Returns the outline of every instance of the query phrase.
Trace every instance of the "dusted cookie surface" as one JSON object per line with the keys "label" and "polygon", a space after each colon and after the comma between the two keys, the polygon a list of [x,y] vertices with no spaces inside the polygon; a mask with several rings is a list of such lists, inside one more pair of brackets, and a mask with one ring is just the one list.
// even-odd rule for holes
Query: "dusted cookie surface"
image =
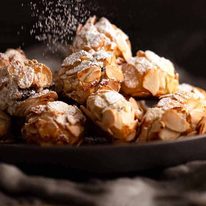
{"label": "dusted cookie surface", "polygon": [[128,142],[133,140],[135,138],[139,120],[141,119],[143,112],[141,108],[134,99],[128,101],[120,94],[118,92],[106,90],[102,90],[88,97],[86,108],[82,106],[82,108],[87,115],[104,130],[110,134],[116,140],[124,142]]}
{"label": "dusted cookie surface", "polygon": [[11,62],[13,62],[17,61],[21,63],[23,63],[28,60],[25,55],[25,54],[22,50],[18,49],[9,49],[4,53],[0,53],[0,68],[4,67],[9,66]]}
{"label": "dusted cookie surface", "polygon": [[80,50],[84,50],[88,51],[92,49],[96,51],[104,49],[105,51],[109,51],[114,53],[114,54],[118,59],[119,57],[123,59],[123,60],[127,60],[132,57],[131,49],[131,45],[128,36],[121,30],[114,25],[110,23],[108,19],[104,18],[105,17],[101,18],[97,21],[96,17],[90,17],[87,21],[85,25],[79,25],[79,27],[76,33],[76,35],[74,39],[72,47],[72,51],[75,52]]}
{"label": "dusted cookie surface", "polygon": [[56,92],[46,89],[37,93],[35,93],[24,100],[22,101],[17,101],[14,106],[10,112],[15,114],[15,116],[23,117],[27,116],[32,109],[32,108],[37,106],[40,105],[44,105],[48,103],[48,102],[52,102],[58,99],[58,96]]}
{"label": "dusted cookie surface", "polygon": [[95,52],[88,52],[81,50],[81,51],[74,53],[65,59],[63,63],[61,68],[58,73],[58,79],[56,83],[58,90],[68,97],[69,97],[81,104],[85,103],[89,95],[95,92],[100,89],[109,89],[119,91],[120,89],[121,81],[123,81],[123,75],[120,67],[116,64],[114,60],[114,56],[110,53],[106,52],[102,50]]}
{"label": "dusted cookie surface", "polygon": [[79,144],[83,141],[84,125],[86,120],[84,116],[80,110],[76,106],[72,106],[60,101],[55,101],[53,102],[49,102],[45,105],[40,105],[32,108],[29,115],[27,116],[27,120],[22,130],[22,134],[24,138],[28,143],[42,145],[62,145],[67,144],[74,145]]}
{"label": "dusted cookie surface", "polygon": [[181,136],[186,136],[202,134],[206,134],[206,99],[205,92],[201,89],[183,84],[185,85],[180,85],[179,90],[175,94],[171,94],[163,96],[158,103],[154,108],[149,108],[144,117],[143,116],[143,121],[140,134],[138,138],[138,142],[146,142],[154,140],[171,140],[176,139]]}
{"label": "dusted cookie surface", "polygon": [[52,84],[52,74],[50,69],[43,64],[38,63],[36,60],[28,60],[23,53],[17,50],[9,50],[5,53],[0,55],[0,61],[2,66],[0,69],[0,109],[7,111],[11,115],[16,115],[16,107],[20,102],[25,100],[31,96],[32,96],[51,86]]}
{"label": "dusted cookie surface", "polygon": [[173,93],[177,91],[179,82],[177,73],[175,73],[175,69],[172,63],[168,60],[162,57],[160,57],[154,53],[150,51],[138,51],[137,56],[132,58],[125,64],[123,64],[122,69],[124,76],[124,80],[122,84],[122,90],[125,94],[138,97],[156,96],[158,97],[165,94]]}
{"label": "dusted cookie surface", "polygon": [[21,63],[23,63],[28,60],[24,52],[25,51],[23,51],[20,49],[8,49],[5,53],[5,54],[10,62],[17,61]]}

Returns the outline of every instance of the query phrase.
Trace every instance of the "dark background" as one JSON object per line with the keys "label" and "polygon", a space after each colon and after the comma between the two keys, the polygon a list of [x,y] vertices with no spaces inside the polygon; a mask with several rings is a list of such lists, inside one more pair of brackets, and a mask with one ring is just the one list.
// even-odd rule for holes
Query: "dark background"
{"label": "dark background", "polygon": [[[105,16],[107,17],[125,31],[130,37],[133,47],[133,53],[138,49],[150,49],[156,52],[160,55],[167,57],[175,62],[176,64],[198,77],[206,77],[206,51],[206,0],[200,0],[193,1],[185,0],[123,0],[99,0],[95,2],[95,12],[93,6],[90,10],[98,16]],[[24,49],[36,43],[36,40],[28,34],[35,20],[31,16],[31,12],[28,5],[29,0],[7,0],[1,2],[0,11],[0,50],[3,51],[9,47],[17,47],[21,46]],[[23,30],[20,28],[23,24]],[[22,2],[24,5],[22,8]],[[20,32],[20,35],[16,34]]]}

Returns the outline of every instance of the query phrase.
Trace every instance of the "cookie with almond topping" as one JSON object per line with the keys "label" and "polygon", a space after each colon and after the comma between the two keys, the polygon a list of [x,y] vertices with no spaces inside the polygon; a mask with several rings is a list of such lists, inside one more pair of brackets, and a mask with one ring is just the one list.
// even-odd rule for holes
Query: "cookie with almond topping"
{"label": "cookie with almond topping", "polygon": [[154,53],[150,51],[138,51],[137,56],[130,59],[127,63],[122,65],[122,71],[124,75],[124,80],[121,89],[124,94],[135,97],[145,97],[152,96],[159,97],[159,96],[176,92],[178,88],[179,82],[178,74],[175,71],[173,64],[168,60],[162,57],[160,57]]}
{"label": "cookie with almond topping", "polygon": [[129,142],[135,139],[138,126],[143,114],[143,110],[134,99],[127,101],[122,95],[115,91],[105,90],[101,90],[96,93],[91,95],[87,100],[86,107],[82,106],[82,109],[87,115],[95,123],[112,136],[113,140],[123,142]]}
{"label": "cookie with almond topping", "polygon": [[100,89],[108,89],[118,91],[120,90],[121,83],[123,80],[123,75],[120,66],[115,63],[113,54],[106,52],[102,50],[95,52],[96,51],[87,52],[81,49],[81,51],[74,53],[66,58],[63,62],[62,66],[58,73],[58,77],[56,82],[57,90],[61,92],[66,96],[71,98],[80,104],[84,104],[89,96],[90,95]]}
{"label": "cookie with almond topping", "polygon": [[27,116],[26,121],[22,129],[22,133],[23,137],[28,143],[32,144],[36,144],[44,146],[51,145],[66,145],[64,144],[76,145],[80,144],[83,140],[84,126],[86,120],[84,116],[80,110],[76,106],[72,106],[60,101],[55,101],[53,102],[49,102],[44,105],[39,105],[32,108]]}
{"label": "cookie with almond topping", "polygon": [[72,47],[72,52],[83,50],[87,51],[92,50],[98,51],[100,50],[104,50],[108,52],[112,52],[116,57],[117,59],[120,58],[124,61],[126,61],[131,58],[132,54],[131,49],[131,44],[129,39],[127,35],[120,29],[116,26],[112,24],[109,20],[104,17],[100,18],[99,20],[94,16],[95,17],[90,17],[85,24],[86,25],[79,25],[71,49]]}

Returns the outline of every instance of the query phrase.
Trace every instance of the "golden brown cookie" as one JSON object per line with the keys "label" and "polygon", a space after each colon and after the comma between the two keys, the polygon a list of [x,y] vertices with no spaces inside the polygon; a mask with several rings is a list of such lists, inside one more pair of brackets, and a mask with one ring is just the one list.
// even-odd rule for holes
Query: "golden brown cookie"
{"label": "golden brown cookie", "polygon": [[74,145],[80,144],[83,140],[84,126],[85,122],[85,118],[81,111],[75,106],[72,106],[60,101],[56,101],[52,102],[49,102],[45,105],[41,105],[34,107],[30,110],[30,114],[27,116],[27,120],[22,130],[22,134],[25,139],[28,143],[42,145],[42,146],[49,145],[63,145],[67,144]]}
{"label": "golden brown cookie", "polygon": [[81,50],[81,51],[74,53],[65,59],[63,63],[61,68],[58,73],[58,79],[56,83],[58,88],[57,90],[61,91],[64,95],[73,99],[79,103],[83,104],[87,99],[89,95],[95,92],[99,89],[109,89],[119,91],[120,89],[121,81],[123,81],[123,75],[120,67],[116,64],[114,60],[114,56],[110,53],[106,52],[102,50],[95,52],[88,52]]}
{"label": "golden brown cookie", "polygon": [[86,108],[82,106],[83,111],[98,125],[107,132],[117,141],[127,142],[131,141],[135,138],[139,120],[141,119],[143,112],[139,105],[138,105],[134,99],[127,101],[122,95],[115,91],[105,90],[102,90],[88,97]]}
{"label": "golden brown cookie", "polygon": [[144,117],[143,116],[143,121],[140,134],[138,138],[138,142],[146,142],[156,140],[171,140],[176,139],[181,136],[196,135],[205,133],[206,123],[205,119],[206,113],[206,99],[203,94],[205,92],[189,85],[181,85],[179,89],[175,94],[171,94],[163,96],[158,103],[154,108],[149,108]]}
{"label": "golden brown cookie", "polygon": [[132,57],[131,49],[131,45],[128,36],[121,30],[114,25],[110,23],[108,19],[104,18],[105,17],[101,18],[97,21],[96,17],[94,16],[95,17],[90,17],[85,24],[86,25],[79,25],[77,32],[72,45],[72,51],[74,52],[82,50],[90,51],[91,49],[97,51],[102,49],[106,51],[113,52],[114,54],[117,58],[119,57],[125,59],[123,60],[127,60]]}
{"label": "golden brown cookie", "polygon": [[165,94],[173,93],[177,91],[179,82],[178,79],[178,75],[175,71],[173,64],[168,60],[162,57],[160,57],[154,53],[150,51],[138,51],[137,56],[130,59],[127,63],[122,65],[122,69],[124,76],[124,80],[122,84],[122,88],[123,93],[129,95],[137,97],[141,97],[156,96],[158,97]]}
{"label": "golden brown cookie", "polygon": [[39,63],[35,60],[27,60],[22,62],[14,60],[9,63],[9,65],[0,69],[0,109],[8,111],[10,115],[15,115],[14,106],[21,101],[23,101],[30,96],[34,95],[39,92],[52,85],[52,73],[49,68],[44,65]]}

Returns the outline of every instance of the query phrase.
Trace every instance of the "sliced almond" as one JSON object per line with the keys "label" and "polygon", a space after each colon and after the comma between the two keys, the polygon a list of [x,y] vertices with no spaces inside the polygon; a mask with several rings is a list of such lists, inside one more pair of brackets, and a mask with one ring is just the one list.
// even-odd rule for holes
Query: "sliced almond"
{"label": "sliced almond", "polygon": [[0,68],[2,68],[8,66],[9,66],[10,62],[9,63],[9,59],[7,55],[3,53],[0,53]]}
{"label": "sliced almond", "polygon": [[35,78],[33,82],[33,84],[37,86],[38,87],[44,87],[51,86],[53,78],[52,80],[52,73],[50,69],[43,64],[38,63],[37,61],[33,60],[34,61],[30,61],[27,63],[28,67],[32,67],[34,70],[35,74]]}
{"label": "sliced almond", "polygon": [[71,134],[75,136],[75,137],[79,137],[81,135],[82,131],[79,126],[80,125],[67,125],[67,127]]}
{"label": "sliced almond", "polygon": [[203,116],[206,115],[205,113],[205,109],[201,108],[199,108],[192,110],[190,113],[191,121],[193,125],[197,125]]}
{"label": "sliced almond", "polygon": [[199,123],[198,126],[199,134],[206,134],[206,117],[203,117]]}
{"label": "sliced almond", "polygon": [[179,113],[176,111],[172,109],[167,111],[166,111],[163,116],[162,119],[163,123],[164,122],[166,126],[167,127],[172,130],[178,132],[182,132],[180,133],[187,131],[190,127],[189,123],[186,120],[186,118],[184,114],[180,113]]}
{"label": "sliced almond", "polygon": [[139,106],[137,102],[134,98],[131,97],[129,100],[129,101],[134,109],[137,110],[139,109]]}
{"label": "sliced almond", "polygon": [[128,61],[132,56],[131,47],[130,42],[128,38],[127,39],[123,38],[125,37],[125,33],[124,35],[122,35],[122,31],[118,29],[120,31],[117,34],[115,39],[118,47],[126,61]]}
{"label": "sliced almond", "polygon": [[139,135],[136,141],[137,142],[141,143],[149,141],[148,140],[148,135],[149,131],[148,127],[142,127]]}
{"label": "sliced almond", "polygon": [[163,140],[172,140],[177,139],[180,135],[180,133],[178,132],[176,132],[166,128],[165,128],[161,130],[159,134],[160,139]]}
{"label": "sliced almond", "polygon": [[[24,89],[28,89],[32,85],[35,80],[35,75],[34,70],[30,67],[26,68],[22,66],[17,65],[13,65],[15,66],[12,68],[14,68],[13,72],[15,72],[17,76],[16,81],[17,79],[17,83],[19,87],[19,88]],[[9,68],[13,67],[11,66],[7,68],[10,70],[11,73],[11,69]]]}
{"label": "sliced almond", "polygon": [[162,71],[160,71],[159,76],[160,88],[164,90],[166,89],[166,73]]}
{"label": "sliced almond", "polygon": [[106,108],[108,106],[104,98],[100,97],[101,96],[96,96],[95,100],[94,98],[94,103],[95,107],[102,109]]}
{"label": "sliced almond", "polygon": [[82,70],[79,72],[78,72],[77,76],[80,81],[87,83],[92,82],[96,80],[99,80],[101,76],[101,69],[99,67],[91,66],[93,67],[86,68]]}
{"label": "sliced almond", "polygon": [[146,52],[145,50],[145,54],[146,58],[154,64],[156,65],[162,70],[168,73],[169,75],[174,76],[174,66],[171,61],[170,61],[167,59],[166,59],[163,57],[158,56],[158,55],[151,51],[147,50]]}
{"label": "sliced almond", "polygon": [[124,64],[122,67],[122,71],[124,75],[124,80],[123,85],[125,85],[125,87],[131,89],[135,89],[139,84],[139,79],[137,74],[137,70],[136,67],[130,64]]}
{"label": "sliced almond", "polygon": [[141,50],[139,50],[136,52],[136,56],[139,57],[145,57],[145,52]]}
{"label": "sliced almond", "polygon": [[104,111],[102,115],[103,115],[102,119],[102,123],[105,127],[110,128],[114,125],[116,119],[114,111],[110,110],[112,109],[107,109],[109,110]]}
{"label": "sliced almond", "polygon": [[113,90],[118,92],[120,91],[120,87],[121,87],[120,83],[114,80],[106,80],[104,79],[100,82],[99,86],[98,91],[101,90]]}
{"label": "sliced almond", "polygon": [[170,94],[174,93],[178,90],[179,80],[175,78],[171,77],[168,76],[166,79],[166,85],[168,93],[172,93]]}
{"label": "sliced almond", "polygon": [[128,142],[129,142],[135,139],[136,135],[136,130],[134,130],[136,129],[132,130],[128,133],[130,134],[125,135],[127,136],[123,138],[123,142],[126,138],[127,143]]}
{"label": "sliced almond", "polygon": [[131,97],[129,100],[130,104],[131,103],[133,110],[134,108],[136,118],[140,120],[142,117],[144,112],[143,109],[144,105],[143,104],[138,102],[133,98]]}
{"label": "sliced almond", "polygon": [[151,69],[151,71],[150,69],[144,77],[143,82],[143,87],[152,93],[153,97],[154,96],[158,93],[160,87],[159,74],[158,70],[154,69]]}
{"label": "sliced almond", "polygon": [[196,131],[192,131],[188,133],[187,136],[193,136],[198,135],[198,132]]}
{"label": "sliced almond", "polygon": [[106,66],[106,71],[105,69],[106,75],[109,79],[111,79],[121,82],[125,79],[124,78],[122,71],[120,67],[116,65],[110,65]]}
{"label": "sliced almond", "polygon": [[30,97],[25,100],[18,103],[15,107],[15,109],[13,113],[12,111],[12,115],[19,116],[19,117],[23,117],[27,115],[32,109],[33,108],[39,105],[44,105],[48,103],[48,102],[52,102],[56,100],[57,100],[58,96],[56,92],[50,91],[46,92],[48,93],[43,93],[35,96],[35,95]]}
{"label": "sliced almond", "polygon": [[95,70],[88,75],[85,79],[85,82],[88,83],[92,82],[99,81],[101,77],[101,71],[96,69],[97,70]]}
{"label": "sliced almond", "polygon": [[155,120],[152,124],[151,126],[150,133],[157,133],[161,131],[164,126],[164,123],[159,120]]}

